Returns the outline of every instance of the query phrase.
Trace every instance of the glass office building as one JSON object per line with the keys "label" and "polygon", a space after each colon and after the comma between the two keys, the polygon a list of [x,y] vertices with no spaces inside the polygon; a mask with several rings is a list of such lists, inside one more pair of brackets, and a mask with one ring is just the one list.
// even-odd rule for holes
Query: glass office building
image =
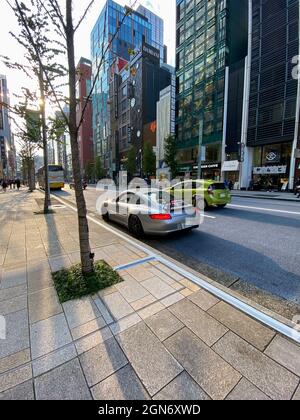
{"label": "glass office building", "polygon": [[136,11],[146,17],[151,24],[152,26],[152,46],[160,51],[160,61],[166,63],[167,59],[166,54],[166,46],[164,46],[164,23],[163,19],[159,17],[148,9],[143,6],[140,5]]}
{"label": "glass office building", "polygon": [[246,0],[235,1],[231,0],[177,0],[177,46],[176,53],[177,97],[177,123],[178,153],[182,173],[195,173],[197,169],[199,145],[201,144],[201,153],[204,166],[213,170],[206,176],[217,178],[221,177],[222,150],[224,119],[225,81],[226,67],[238,62],[247,56],[247,15],[248,9]]}
{"label": "glass office building", "polygon": [[111,46],[105,57],[97,82],[95,92],[93,96],[93,135],[95,152],[95,156],[101,156],[103,159],[103,164],[110,172],[114,171],[112,160],[112,148],[109,143],[110,130],[109,117],[110,113],[109,106],[109,85],[112,75],[111,69],[114,62],[119,63],[119,68],[130,60],[130,50],[139,50],[144,42],[153,45],[152,25],[148,18],[136,11],[125,17],[125,9],[117,3],[111,0],[108,0],[98,19],[94,28],[91,34],[91,54],[93,66],[93,77],[96,78],[96,71],[104,51],[116,32],[120,23],[125,19],[117,36],[112,42]]}

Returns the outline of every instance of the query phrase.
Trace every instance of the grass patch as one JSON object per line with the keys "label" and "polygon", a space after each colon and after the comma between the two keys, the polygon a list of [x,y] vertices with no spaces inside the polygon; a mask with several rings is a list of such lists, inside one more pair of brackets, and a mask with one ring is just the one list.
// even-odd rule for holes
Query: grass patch
{"label": "grass patch", "polygon": [[81,269],[81,264],[75,265],[68,269],[64,269],[52,274],[55,286],[59,297],[60,303],[63,303],[74,299],[78,299],[86,296],[95,294],[104,289],[110,287],[123,281],[121,277],[104,261],[99,261],[94,264],[94,272],[89,275],[83,275]]}

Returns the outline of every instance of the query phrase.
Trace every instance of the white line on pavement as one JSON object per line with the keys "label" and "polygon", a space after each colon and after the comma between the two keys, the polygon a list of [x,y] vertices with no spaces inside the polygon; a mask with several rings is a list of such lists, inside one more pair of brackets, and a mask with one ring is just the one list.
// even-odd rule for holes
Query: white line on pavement
{"label": "white line on pavement", "polygon": [[250,206],[234,205],[230,205],[227,207],[236,208],[247,209],[263,211],[270,212],[280,213],[285,214],[296,215],[300,215],[300,212],[293,212],[289,211],[272,209],[266,208],[254,207]]}
{"label": "white line on pavement", "polygon": [[[133,246],[147,254],[150,258],[154,258],[171,269],[198,285],[205,290],[211,293],[220,299],[266,325],[278,332],[300,344],[300,333],[295,327],[290,326],[293,324],[288,325],[259,310],[234,296],[206,281],[188,271],[181,265],[173,263],[166,258],[159,252],[155,252],[155,250],[151,250],[141,242],[132,238],[116,229],[106,225],[106,224],[88,216],[89,220],[114,234]],[[72,206],[56,196],[55,196],[60,202],[76,212],[77,212],[76,207]]]}

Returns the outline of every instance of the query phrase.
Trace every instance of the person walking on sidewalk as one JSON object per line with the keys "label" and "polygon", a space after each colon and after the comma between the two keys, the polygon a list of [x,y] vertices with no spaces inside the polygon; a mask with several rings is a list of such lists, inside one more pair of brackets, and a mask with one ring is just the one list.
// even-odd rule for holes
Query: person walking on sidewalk
{"label": "person walking on sidewalk", "polygon": [[5,194],[8,186],[8,185],[6,181],[7,180],[3,180],[2,183],[2,187]]}
{"label": "person walking on sidewalk", "polygon": [[19,191],[21,186],[21,182],[20,179],[17,179],[16,182],[17,190]]}

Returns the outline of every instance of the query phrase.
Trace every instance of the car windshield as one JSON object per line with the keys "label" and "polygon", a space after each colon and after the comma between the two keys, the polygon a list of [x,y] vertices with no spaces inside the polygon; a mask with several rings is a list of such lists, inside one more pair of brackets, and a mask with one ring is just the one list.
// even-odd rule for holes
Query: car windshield
{"label": "car windshield", "polygon": [[155,204],[164,205],[162,206],[168,205],[173,202],[175,201],[174,195],[171,194],[163,191],[152,191],[148,193],[148,196],[151,202],[151,203]]}

